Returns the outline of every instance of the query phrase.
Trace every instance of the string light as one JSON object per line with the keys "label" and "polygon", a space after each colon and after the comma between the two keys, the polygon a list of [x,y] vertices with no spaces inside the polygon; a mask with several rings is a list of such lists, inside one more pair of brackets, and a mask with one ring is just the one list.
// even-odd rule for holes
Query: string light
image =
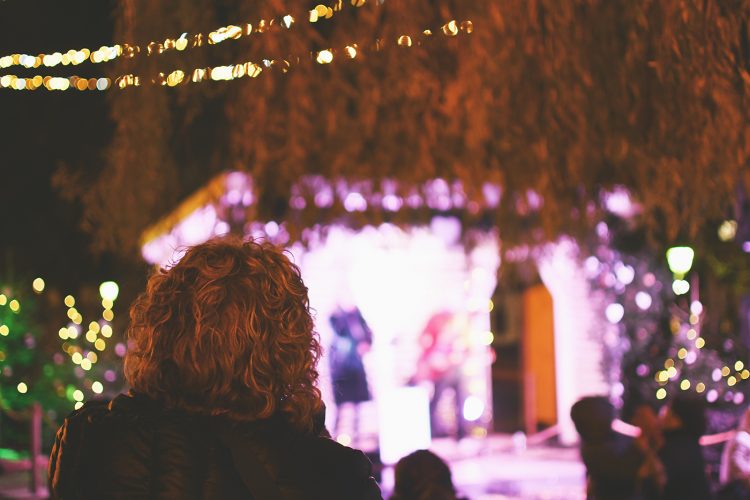
{"label": "string light", "polygon": [[[29,69],[33,68],[78,65],[88,62],[96,64],[112,61],[120,57],[132,58],[143,53],[149,56],[157,56],[169,51],[182,51],[207,45],[215,45],[230,40],[236,40],[254,34],[265,33],[279,27],[291,29],[296,19],[289,13],[278,18],[267,20],[261,19],[255,25],[251,23],[233,24],[217,28],[207,33],[197,33],[190,35],[186,32],[176,37],[169,37],[161,41],[151,41],[143,46],[127,43],[104,46],[94,50],[86,48],[46,54],[31,55],[18,53],[0,57],[0,69],[16,66],[22,66]],[[308,19],[311,24],[321,19],[331,19],[335,13],[342,10],[343,2],[338,0],[330,6],[319,5],[309,13]],[[359,7],[366,2],[352,2],[353,7]]]}
{"label": "string light", "polygon": [[[0,78],[0,88],[19,90],[35,90],[44,88],[50,91],[65,91],[69,90],[90,91],[103,91],[115,88],[124,89],[128,87],[137,87],[146,84],[173,87],[183,84],[198,83],[209,81],[228,81],[246,77],[255,78],[265,71],[273,69],[286,73],[294,66],[303,62],[306,58],[290,56],[286,59],[264,59],[259,62],[249,61],[235,64],[201,68],[196,68],[191,71],[177,69],[168,73],[160,72],[155,79],[145,80],[138,75],[130,74],[121,75],[113,80],[106,78],[84,78],[76,75],[65,78],[38,75],[32,78],[22,78],[15,75],[5,75]],[[339,49],[330,48],[317,51],[312,51],[307,54],[308,58],[322,65],[332,63],[340,53],[344,59],[354,60],[358,58],[363,48],[354,42]],[[417,36],[402,35],[394,39],[395,46],[408,48],[422,45],[423,41],[432,37],[432,30],[426,29]],[[452,37],[461,33],[468,34],[473,33],[473,23],[467,20],[459,23],[453,19],[439,30],[446,36]],[[378,38],[369,50],[376,52],[382,51],[386,46],[386,41]]]}

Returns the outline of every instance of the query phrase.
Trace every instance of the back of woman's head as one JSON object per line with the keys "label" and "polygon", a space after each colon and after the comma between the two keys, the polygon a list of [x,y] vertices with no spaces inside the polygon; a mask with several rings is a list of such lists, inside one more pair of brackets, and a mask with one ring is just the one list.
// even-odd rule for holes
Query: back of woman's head
{"label": "back of woman's head", "polygon": [[391,500],[455,500],[456,496],[450,469],[442,459],[428,450],[419,450],[400,459],[395,468],[395,481],[394,490]]}
{"label": "back of woman's head", "polygon": [[299,270],[280,249],[267,242],[243,242],[239,239],[221,238],[190,248],[176,266],[158,271],[150,278],[146,290],[132,306],[128,353],[125,359],[125,375],[133,389],[160,401],[167,407],[205,415],[224,415],[236,420],[257,420],[282,411],[297,428],[310,428],[313,414],[321,408],[320,392],[315,386],[318,375],[316,368],[320,348],[309,310],[307,290],[301,279]]}

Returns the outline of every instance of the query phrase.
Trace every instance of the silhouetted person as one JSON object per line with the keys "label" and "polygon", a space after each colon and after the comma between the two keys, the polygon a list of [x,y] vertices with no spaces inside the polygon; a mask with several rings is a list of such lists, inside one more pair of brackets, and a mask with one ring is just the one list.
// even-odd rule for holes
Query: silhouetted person
{"label": "silhouetted person", "polygon": [[587,500],[633,500],[643,498],[639,489],[638,473],[644,463],[644,454],[634,439],[614,432],[612,426],[615,414],[612,404],[605,397],[594,396],[583,398],[574,404],[571,410],[571,417],[581,438],[581,456],[587,471]]}
{"label": "silhouetted person", "polygon": [[145,292],[132,305],[125,373],[133,392],[116,397],[111,403],[90,401],[67,418],[58,433],[49,461],[50,492],[53,499],[129,500],[340,499],[381,499],[380,490],[371,475],[371,464],[363,454],[329,439],[323,425],[323,405],[316,385],[320,348],[309,310],[308,294],[298,269],[281,250],[270,244],[219,238],[189,249],[180,262],[151,276]]}
{"label": "silhouetted person", "polygon": [[740,420],[736,433],[725,445],[721,460],[720,479],[723,484],[733,483],[737,483],[737,485],[726,489],[731,490],[740,491],[744,489],[747,493],[745,498],[750,498],[750,409],[747,409],[743,414]]}
{"label": "silhouetted person", "polygon": [[663,494],[663,500],[704,500],[712,498],[705,470],[705,463],[699,439],[705,433],[706,427],[703,401],[697,398],[685,397],[678,396],[662,409],[662,427],[664,438],[664,444],[659,453],[660,458],[665,468],[667,479]]}
{"label": "silhouetted person", "polygon": [[452,480],[450,468],[440,457],[428,450],[418,450],[400,459],[395,467],[395,484],[393,494],[389,500],[467,500],[458,498]]}

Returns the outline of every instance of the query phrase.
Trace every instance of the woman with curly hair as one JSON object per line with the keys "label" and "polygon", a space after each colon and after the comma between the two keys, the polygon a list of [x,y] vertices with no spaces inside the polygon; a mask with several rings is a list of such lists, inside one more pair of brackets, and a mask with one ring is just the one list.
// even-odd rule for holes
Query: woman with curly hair
{"label": "woman with curly hair", "polygon": [[67,418],[58,433],[49,462],[50,494],[54,499],[222,499],[381,499],[380,490],[371,475],[371,464],[363,454],[332,441],[323,425],[324,409],[316,382],[320,347],[310,314],[307,290],[296,267],[280,249],[268,243],[221,238],[190,248],[178,264],[153,274],[144,292],[132,306],[124,373],[132,391],[109,402],[90,401]]}

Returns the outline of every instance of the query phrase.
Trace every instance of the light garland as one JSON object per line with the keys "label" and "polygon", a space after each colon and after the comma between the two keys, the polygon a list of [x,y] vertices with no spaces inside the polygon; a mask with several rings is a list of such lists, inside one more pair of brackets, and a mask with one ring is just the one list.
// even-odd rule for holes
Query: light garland
{"label": "light garland", "polygon": [[[167,38],[162,41],[152,41],[142,46],[126,43],[109,46],[102,46],[98,49],[71,49],[65,52],[56,52],[49,54],[30,55],[17,53],[0,57],[0,68],[8,68],[14,66],[22,66],[26,68],[53,67],[60,65],[79,65],[86,62],[97,64],[111,61],[123,56],[132,58],[139,54],[158,55],[171,50],[181,51],[206,45],[215,45],[228,40],[234,40],[254,34],[261,34],[280,27],[290,29],[296,20],[290,13],[278,18],[269,20],[261,19],[256,24],[246,23],[236,25],[232,24],[215,29],[207,34],[201,33],[190,35],[186,32],[177,37]],[[335,13],[342,10],[344,1],[338,0],[331,6],[319,5],[308,12],[308,23],[314,23],[321,19],[331,19]],[[352,6],[359,7],[365,4],[365,0],[351,0]]]}
{"label": "light garland", "polygon": [[[227,65],[194,69],[188,72],[178,69],[167,74],[159,73],[158,77],[150,80],[149,84],[173,87],[183,84],[200,83],[207,81],[228,81],[245,77],[257,78],[263,71],[278,68],[283,73],[287,72],[295,65],[301,63],[303,58],[291,58],[287,59],[264,59],[259,63],[249,61],[232,65]],[[85,78],[77,76],[66,77],[36,76],[32,78],[24,78],[13,75],[0,76],[0,88],[19,90],[36,90],[43,87],[48,90],[104,91],[116,86],[121,89],[132,86],[142,86],[143,80],[138,75],[128,74],[117,77],[113,82],[108,78]],[[340,49],[328,49],[308,52],[308,58],[322,65],[331,64],[339,54],[348,59],[356,59],[363,50],[357,43],[351,43]],[[472,34],[474,24],[468,20],[460,22],[452,20],[440,27],[440,32],[447,37],[453,37],[462,34]],[[426,29],[416,36],[402,35],[395,38],[395,44],[400,47],[409,48],[422,45],[422,41],[433,36],[432,30]],[[387,44],[383,39],[377,39],[370,50],[380,52]]]}

